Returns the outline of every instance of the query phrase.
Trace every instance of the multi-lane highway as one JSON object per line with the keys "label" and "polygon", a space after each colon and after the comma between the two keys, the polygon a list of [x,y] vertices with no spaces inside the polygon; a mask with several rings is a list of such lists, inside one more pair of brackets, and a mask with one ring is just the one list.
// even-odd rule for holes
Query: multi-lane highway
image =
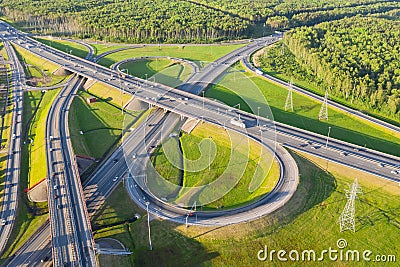
{"label": "multi-lane highway", "polygon": [[53,103],[47,116],[46,129],[47,182],[48,194],[48,203],[50,214],[50,218],[53,262],[54,266],[96,266],[95,248],[89,218],[87,214],[86,205],[81,186],[80,179],[70,139],[68,124],[68,109],[76,92],[85,80],[78,77],[70,84],[62,89]]}
{"label": "multi-lane highway", "polygon": [[18,206],[19,183],[20,177],[21,148],[22,126],[23,98],[23,85],[25,81],[25,77],[23,68],[18,59],[14,50],[7,40],[2,40],[10,61],[14,63],[11,66],[12,106],[12,121],[10,127],[10,136],[5,138],[9,139],[8,144],[8,149],[7,164],[4,182],[4,190],[2,195],[0,219],[0,254],[2,254],[8,241],[13,228]]}

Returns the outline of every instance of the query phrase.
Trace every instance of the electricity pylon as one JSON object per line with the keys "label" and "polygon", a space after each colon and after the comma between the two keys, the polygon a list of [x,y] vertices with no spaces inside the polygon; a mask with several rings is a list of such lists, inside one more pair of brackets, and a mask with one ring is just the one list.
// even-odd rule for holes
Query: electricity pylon
{"label": "electricity pylon", "polygon": [[286,99],[284,110],[285,109],[286,112],[289,108],[293,113],[293,99],[292,95],[293,87],[293,81],[291,78],[291,81],[289,83],[288,95]]}
{"label": "electricity pylon", "polygon": [[340,230],[342,232],[347,230],[351,230],[355,233],[355,203],[354,203],[357,196],[357,194],[362,193],[361,188],[358,184],[358,182],[356,178],[349,190],[346,190],[346,196],[348,200],[344,209],[341,214],[339,218]]}
{"label": "electricity pylon", "polygon": [[328,98],[328,90],[326,90],[323,103],[322,104],[319,114],[319,120],[328,120],[328,102],[327,104]]}

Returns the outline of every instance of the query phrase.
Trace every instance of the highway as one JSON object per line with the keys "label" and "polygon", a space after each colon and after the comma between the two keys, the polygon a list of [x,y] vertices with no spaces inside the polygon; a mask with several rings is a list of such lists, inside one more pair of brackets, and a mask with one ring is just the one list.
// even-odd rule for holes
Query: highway
{"label": "highway", "polygon": [[11,46],[8,41],[3,39],[3,43],[10,61],[12,61],[11,68],[12,103],[12,118],[10,132],[10,136],[6,137],[8,140],[8,147],[7,166],[5,171],[4,188],[3,195],[2,193],[0,220],[0,254],[2,254],[9,239],[14,226],[18,205],[21,156],[22,121],[23,111],[23,92],[22,87],[25,81],[25,76],[23,68],[18,59],[14,50]]}
{"label": "highway", "polygon": [[[187,117],[200,119],[225,126],[239,132],[245,131],[230,124],[232,118],[240,114],[243,121],[249,134],[253,134],[257,136],[262,132],[269,132],[274,124],[277,132],[277,141],[286,146],[317,155],[328,160],[336,161],[341,164],[362,170],[391,180],[398,181],[398,176],[390,171],[398,169],[399,158],[371,150],[362,148],[333,139],[329,139],[329,145],[325,145],[326,141],[326,137],[281,124],[276,124],[264,118],[257,118],[256,116],[234,109],[222,104],[187,93],[179,91],[154,83],[129,76],[120,79],[126,87],[124,90],[135,93],[136,97],[142,100]],[[34,45],[28,49],[37,54],[41,51],[44,57],[48,57],[52,62],[59,62],[66,65],[64,67],[88,77],[98,80],[115,87],[120,88],[117,78],[118,74],[105,68],[93,64],[73,57],[69,57],[61,53],[56,56],[52,55],[55,51],[33,42],[29,39],[24,39],[22,45]],[[223,60],[216,63],[216,68],[222,64],[226,65],[230,63]],[[264,44],[265,40],[259,43],[255,42],[256,46],[260,46]],[[210,80],[214,80],[213,73],[210,73]],[[67,63],[64,63],[63,57],[67,58]],[[202,110],[202,115],[199,115],[199,110]],[[342,152],[349,153],[345,155],[341,155]],[[237,58],[242,56],[239,52]],[[140,191],[137,191],[140,199]],[[377,166],[382,163],[383,167]]]}
{"label": "highway", "polygon": [[53,266],[96,266],[95,248],[89,218],[87,214],[86,205],[81,186],[80,179],[69,135],[68,120],[68,109],[75,94],[84,81],[84,79],[77,77],[75,81],[73,80],[70,85],[63,88],[58,95],[51,107],[47,117],[46,128],[46,143],[47,171],[48,202],[50,217],[53,262]]}

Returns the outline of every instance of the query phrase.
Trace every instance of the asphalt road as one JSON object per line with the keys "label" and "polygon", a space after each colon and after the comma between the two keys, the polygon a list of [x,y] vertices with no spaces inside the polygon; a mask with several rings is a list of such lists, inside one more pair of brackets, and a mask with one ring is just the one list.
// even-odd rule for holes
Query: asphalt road
{"label": "asphalt road", "polygon": [[10,136],[6,137],[9,140],[8,145],[7,166],[5,171],[4,188],[2,195],[0,219],[0,254],[3,252],[13,229],[18,206],[19,182],[20,176],[21,154],[22,127],[23,105],[23,94],[22,85],[24,84],[25,76],[23,68],[18,59],[14,50],[9,43],[9,42],[3,39],[3,43],[10,61],[12,61],[11,68],[12,99],[12,118],[10,132]]}
{"label": "asphalt road", "polygon": [[46,138],[47,166],[48,172],[47,176],[48,196],[52,242],[53,266],[97,266],[94,248],[94,243],[89,218],[87,214],[86,205],[81,186],[80,179],[69,135],[68,120],[68,109],[76,92],[80,87],[84,81],[82,78],[77,77],[70,85],[63,88],[58,95],[51,107],[47,117],[46,128]]}

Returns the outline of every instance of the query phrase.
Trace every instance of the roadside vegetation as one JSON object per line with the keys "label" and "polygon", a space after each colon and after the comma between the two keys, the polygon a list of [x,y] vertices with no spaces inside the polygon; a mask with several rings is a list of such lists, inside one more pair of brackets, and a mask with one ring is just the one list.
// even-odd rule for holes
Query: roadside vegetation
{"label": "roadside vegetation", "polygon": [[64,76],[58,75],[53,74],[59,67],[58,65],[54,64],[43,58],[37,56],[18,46],[14,46],[18,56],[22,63],[29,85],[38,87],[45,86],[49,86],[56,85],[68,79],[69,75]]}
{"label": "roadside vegetation", "polygon": [[273,75],[283,75],[287,79],[293,77],[300,81],[305,88],[316,92],[322,96],[327,89],[331,98],[365,112],[390,120],[394,123],[400,125],[400,73],[396,70],[400,67],[397,58],[400,48],[400,43],[397,36],[400,32],[400,27],[398,22],[385,19],[366,17],[354,17],[327,23],[322,23],[312,27],[299,28],[287,33],[284,40],[287,47],[282,55],[280,44],[266,51],[260,58],[261,66],[269,73]]}
{"label": "roadside vegetation", "polygon": [[71,41],[63,40],[56,38],[36,38],[36,40],[54,48],[72,55],[74,55],[85,59],[89,51],[88,50],[85,46]]}
{"label": "roadside vegetation", "polygon": [[[236,133],[228,132],[222,128],[206,123],[199,123],[190,134],[182,133],[179,139],[173,138],[168,139],[164,145],[157,148],[152,158],[152,163],[158,173],[164,178],[174,184],[183,186],[177,196],[176,202],[180,204],[180,199],[185,199],[192,194],[190,187],[194,187],[212,183],[218,179],[223,179],[228,176],[239,178],[237,183],[229,193],[211,203],[204,206],[207,209],[212,209],[231,208],[240,206],[256,200],[265,195],[273,189],[279,178],[280,173],[278,164],[271,153],[254,141],[241,139]],[[249,186],[251,181],[255,176],[259,181],[263,181],[259,188],[252,192],[249,192]],[[174,166],[169,160],[172,156],[181,170]],[[168,149],[168,154],[165,153],[164,149]]]}
{"label": "roadside vegetation", "polygon": [[[244,86],[238,87],[243,83],[248,84],[248,78],[252,81],[265,97],[274,117],[274,120],[280,122],[324,135],[327,135],[328,127],[331,126],[330,136],[338,139],[398,156],[400,155],[400,136],[392,131],[374,125],[332,108],[328,108],[329,117],[329,121],[319,120],[318,117],[321,103],[313,100],[305,96],[293,92],[293,102],[294,112],[284,110],[285,103],[288,93],[287,89],[249,73],[240,76],[234,72],[228,74],[216,85],[210,86],[206,93],[206,97],[217,99],[231,106],[236,106],[239,102],[241,109],[252,113],[258,110],[252,111],[246,103],[251,103],[255,107],[264,105],[257,95],[252,95],[251,90],[248,90],[240,96],[231,90],[239,90]],[[239,65],[235,65],[238,70],[243,68]]]}
{"label": "roadside vegetation", "polygon": [[59,0],[55,1],[5,0],[0,4],[3,15],[15,21],[17,25],[34,33],[66,35],[107,41],[135,43],[145,42],[149,43],[208,42],[254,37],[267,34],[272,30],[305,25],[313,25],[320,22],[355,16],[359,14],[371,14],[396,18],[399,12],[400,6],[398,2],[386,0],[345,0],[302,1],[298,0],[288,1],[239,0],[235,1],[223,0],[211,0],[180,1],[144,0],[131,2],[121,1],[101,1]]}
{"label": "roadside vegetation", "polygon": [[[151,221],[151,234],[154,250],[149,251],[146,212],[137,207],[133,202],[127,203],[128,196],[121,184],[106,202],[104,206],[95,216],[93,223],[102,227],[95,231],[95,238],[110,237],[118,239],[133,251],[133,255],[120,257],[103,255],[99,257],[101,264],[152,266],[157,265],[170,265],[257,266],[261,263],[257,258],[257,252],[267,246],[269,250],[300,250],[313,249],[318,253],[330,247],[337,249],[336,241],[343,237],[349,245],[346,249],[371,250],[373,254],[392,255],[397,253],[400,248],[397,239],[399,228],[399,201],[392,201],[400,196],[400,190],[397,184],[329,162],[329,174],[325,172],[326,162],[313,158],[305,158],[301,155],[293,154],[300,170],[300,183],[296,192],[289,202],[277,211],[258,220],[243,224],[220,227],[188,227],[157,219]],[[347,201],[346,191],[357,177],[363,192],[356,200],[356,233],[349,231],[341,233],[337,221]],[[135,222],[128,222],[136,212],[143,216]],[[322,264],[329,264],[329,260],[326,256]],[[367,266],[367,262],[359,262],[360,266]],[[278,265],[276,257],[274,263]]]}

